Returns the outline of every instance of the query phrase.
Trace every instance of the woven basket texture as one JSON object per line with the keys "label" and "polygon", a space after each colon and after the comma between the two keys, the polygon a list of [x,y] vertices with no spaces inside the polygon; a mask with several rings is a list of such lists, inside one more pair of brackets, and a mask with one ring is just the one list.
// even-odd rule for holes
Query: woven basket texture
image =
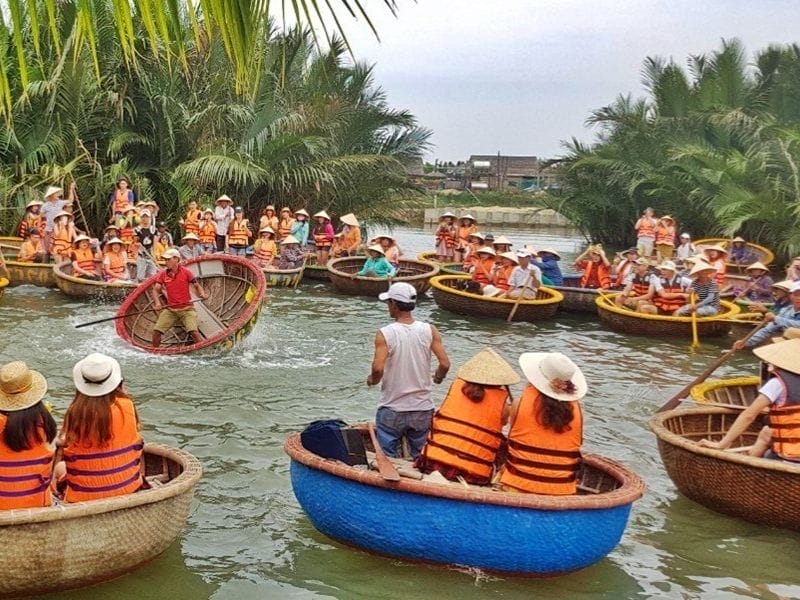
{"label": "woven basket texture", "polygon": [[[346,257],[329,261],[328,266],[330,280],[336,290],[341,293],[350,295],[374,297],[387,290],[390,284],[388,278],[378,278],[357,276],[354,280],[351,276],[361,270],[366,260],[366,257]],[[411,284],[417,291],[418,296],[428,291],[430,278],[438,274],[439,266],[429,262],[404,259],[400,259],[397,275],[392,278],[392,282],[405,282]]]}

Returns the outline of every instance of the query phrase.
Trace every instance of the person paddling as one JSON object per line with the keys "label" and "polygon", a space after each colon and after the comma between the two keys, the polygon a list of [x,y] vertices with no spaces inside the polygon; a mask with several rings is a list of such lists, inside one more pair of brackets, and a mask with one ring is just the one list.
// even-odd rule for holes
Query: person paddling
{"label": "person paddling", "polygon": [[[155,292],[154,303],[154,309],[159,312],[158,319],[153,331],[152,346],[157,349],[160,345],[163,333],[167,332],[176,324],[180,324],[197,344],[203,340],[198,330],[196,310],[193,305],[190,290],[194,291],[195,295],[204,300],[208,298],[208,294],[204,290],[191,270],[181,265],[181,256],[177,249],[171,248],[164,252],[162,256],[166,261],[166,269],[159,273],[154,285]],[[163,307],[161,300],[162,294],[166,296],[167,306]]]}

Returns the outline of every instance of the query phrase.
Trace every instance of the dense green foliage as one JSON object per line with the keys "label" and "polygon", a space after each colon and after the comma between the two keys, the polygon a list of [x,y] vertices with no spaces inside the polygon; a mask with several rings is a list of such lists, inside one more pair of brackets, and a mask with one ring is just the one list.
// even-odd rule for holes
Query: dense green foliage
{"label": "dense green foliage", "polygon": [[641,100],[620,97],[612,104],[594,112],[587,122],[600,127],[597,141],[589,146],[574,140],[568,147],[561,197],[544,202],[572,220],[588,238],[616,247],[629,246],[635,240],[634,223],[645,207],[652,206],[658,215],[670,214],[678,220],[680,229],[690,231],[695,237],[740,235],[776,249],[783,258],[800,254],[800,46],[770,47],[757,54],[753,65],[748,65],[739,42],[723,42],[721,49],[707,56],[690,56],[687,71],[672,62],[649,58],[644,62],[643,79],[649,96]]}
{"label": "dense green foliage", "polygon": [[371,67],[348,61],[344,42],[335,39],[321,52],[310,33],[297,30],[271,35],[258,43],[248,76],[251,84],[246,94],[239,89],[222,38],[194,37],[191,25],[185,24],[182,42],[187,67],[148,52],[149,35],[142,25],[136,30],[137,66],[130,68],[118,30],[114,0],[92,2],[97,55],[76,42],[78,14],[70,2],[59,3],[60,47],[44,28],[34,40],[31,24],[24,30],[29,65],[40,65],[27,74],[27,83],[8,60],[9,80],[16,100],[11,113],[12,122],[0,131],[0,211],[3,231],[10,231],[28,199],[39,198],[46,184],[77,182],[79,198],[94,233],[107,216],[108,199],[118,174],[130,176],[138,199],[155,199],[162,207],[162,215],[173,218],[190,198],[207,205],[223,192],[254,213],[268,203],[339,213],[354,211],[365,217],[379,214],[395,190],[405,187],[404,163],[418,158],[427,146],[428,131],[417,126],[411,113],[389,109],[384,93],[374,84]]}

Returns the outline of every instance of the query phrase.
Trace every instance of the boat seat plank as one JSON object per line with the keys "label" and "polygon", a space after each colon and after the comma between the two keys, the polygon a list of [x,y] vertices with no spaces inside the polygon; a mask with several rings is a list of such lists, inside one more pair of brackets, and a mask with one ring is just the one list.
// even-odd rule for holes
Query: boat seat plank
{"label": "boat seat plank", "polygon": [[196,310],[198,330],[205,338],[210,338],[226,329],[226,325],[220,320],[218,316],[201,302],[198,302],[194,304]]}

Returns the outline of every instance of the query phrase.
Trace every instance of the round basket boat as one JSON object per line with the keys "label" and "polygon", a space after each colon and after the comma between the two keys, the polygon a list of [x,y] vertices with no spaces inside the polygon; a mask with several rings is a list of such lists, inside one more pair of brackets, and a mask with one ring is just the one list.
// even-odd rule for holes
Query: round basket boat
{"label": "round basket boat", "polygon": [[20,237],[14,236],[0,236],[0,248],[4,253],[17,252],[21,246],[24,240]]}
{"label": "round basket boat", "polygon": [[[704,407],[669,411],[655,415],[648,424],[657,437],[661,459],[670,478],[681,493],[709,509],[760,524],[800,531],[800,514],[797,509],[797,499],[800,495],[800,464],[791,464],[783,461],[751,457],[744,454],[700,447],[696,442],[704,438],[719,440],[730,428],[740,411],[716,407]],[[754,421],[733,445],[738,448],[752,445],[764,423],[763,416]]]}
{"label": "round basket boat", "polygon": [[86,586],[123,575],[157,556],[167,549],[179,535],[188,517],[195,488],[202,474],[200,462],[188,453],[157,444],[145,444],[145,476],[151,484],[150,489],[123,496],[44,508],[5,510],[0,512],[0,587],[0,597],[6,597],[35,594]]}
{"label": "round basket boat", "polygon": [[[33,285],[45,287],[56,287],[56,282],[52,267],[54,263],[42,263],[24,262],[6,258],[6,264],[8,271],[9,287],[21,285]],[[12,255],[16,256],[23,241],[22,238],[10,236],[0,237],[0,248],[6,256]]]}
{"label": "round basket boat", "polygon": [[[614,300],[617,294],[611,294],[597,297],[596,304],[601,321],[614,331],[632,334],[655,336],[671,336],[692,338],[692,318],[666,315],[653,315],[640,313],[615,305]],[[726,335],[730,330],[731,323],[721,319],[729,319],[740,312],[740,308],[731,302],[722,301],[720,314],[710,317],[696,317],[698,336],[703,337]]]}
{"label": "round basket boat", "polygon": [[757,396],[761,378],[757,376],[744,376],[732,378],[708,380],[693,387],[690,392],[692,399],[701,404],[713,406],[720,406],[733,409],[743,409],[749,407]]}
{"label": "round basket boat", "polygon": [[507,319],[514,306],[519,305],[513,318],[518,321],[537,321],[549,318],[554,316],[563,297],[560,292],[540,286],[535,299],[517,301],[513,299],[499,298],[492,298],[458,289],[459,282],[469,281],[471,277],[463,275],[440,275],[431,279],[432,296],[437,305],[445,310],[459,314],[503,319]]}
{"label": "round basket boat", "polygon": [[[357,296],[376,297],[387,290],[390,284],[387,278],[352,276],[360,271],[366,261],[366,257],[348,257],[331,260],[328,264],[329,276],[334,288],[340,293]],[[433,263],[414,260],[400,259],[397,274],[390,280],[394,282],[407,282],[417,290],[418,297],[424,294],[430,286],[430,279],[439,273],[439,266]]]}
{"label": "round basket boat", "polygon": [[127,342],[146,351],[158,354],[180,354],[196,352],[207,354],[216,354],[229,351],[246,337],[254,328],[258,318],[266,288],[265,278],[260,268],[252,261],[242,257],[219,254],[214,254],[190,260],[184,265],[194,273],[209,296],[207,300],[193,303],[197,315],[198,329],[203,340],[196,344],[182,327],[176,326],[162,336],[161,347],[153,348],[151,341],[158,314],[154,309],[151,291],[158,275],[153,276],[138,286],[124,301],[117,312],[116,333]]}
{"label": "round basket boat", "polygon": [[[770,249],[751,242],[746,242],[746,246],[756,258],[753,262],[758,261],[768,267],[775,259],[774,253]],[[705,238],[694,242],[696,247],[700,252],[704,247],[718,245],[724,248],[730,248],[731,244],[731,240],[726,238]],[[744,273],[748,264],[743,264],[727,262],[727,271],[734,273]]]}
{"label": "round basket boat", "polygon": [[299,433],[294,433],[286,441],[284,449],[291,458],[290,473],[294,495],[316,529],[334,539],[369,551],[400,558],[528,575],[554,575],[584,568],[603,558],[617,545],[624,531],[632,503],[643,495],[645,485],[637,475],[614,461],[595,455],[584,455],[579,476],[579,494],[572,496],[549,496],[495,491],[487,487],[432,483],[403,478],[398,482],[387,482],[376,472],[321,458],[303,447]]}
{"label": "round basket boat", "polygon": [[435,251],[429,251],[427,252],[422,252],[417,255],[417,260],[424,262],[432,262],[440,266],[440,271],[444,274],[460,275],[465,273],[463,263],[457,261],[447,262],[441,262],[437,260]]}
{"label": "round basket boat", "polygon": [[753,330],[753,328],[763,320],[764,315],[762,313],[742,312],[735,315],[733,315],[731,323],[731,334],[738,339],[744,337]]}
{"label": "round basket boat", "polygon": [[306,268],[306,263],[294,269],[261,268],[263,273],[268,287],[296,287],[304,276],[304,272]]}
{"label": "round basket boat", "polygon": [[311,253],[308,258],[303,274],[303,279],[318,281],[330,281],[330,276],[327,266],[316,264],[316,253]]}
{"label": "round basket boat", "polygon": [[136,288],[138,284],[135,280],[136,270],[136,263],[128,263],[127,267],[129,274],[133,280],[126,282],[118,281],[114,282],[89,280],[73,276],[73,269],[70,263],[53,266],[57,286],[66,296],[81,298],[93,298],[108,301],[118,302],[122,300]]}
{"label": "round basket boat", "polygon": [[554,285],[548,287],[561,293],[564,298],[559,307],[563,311],[592,314],[597,314],[597,308],[596,301],[599,296],[599,290],[595,289],[583,288],[579,287],[580,275],[569,274],[563,276],[563,284],[559,286]]}

